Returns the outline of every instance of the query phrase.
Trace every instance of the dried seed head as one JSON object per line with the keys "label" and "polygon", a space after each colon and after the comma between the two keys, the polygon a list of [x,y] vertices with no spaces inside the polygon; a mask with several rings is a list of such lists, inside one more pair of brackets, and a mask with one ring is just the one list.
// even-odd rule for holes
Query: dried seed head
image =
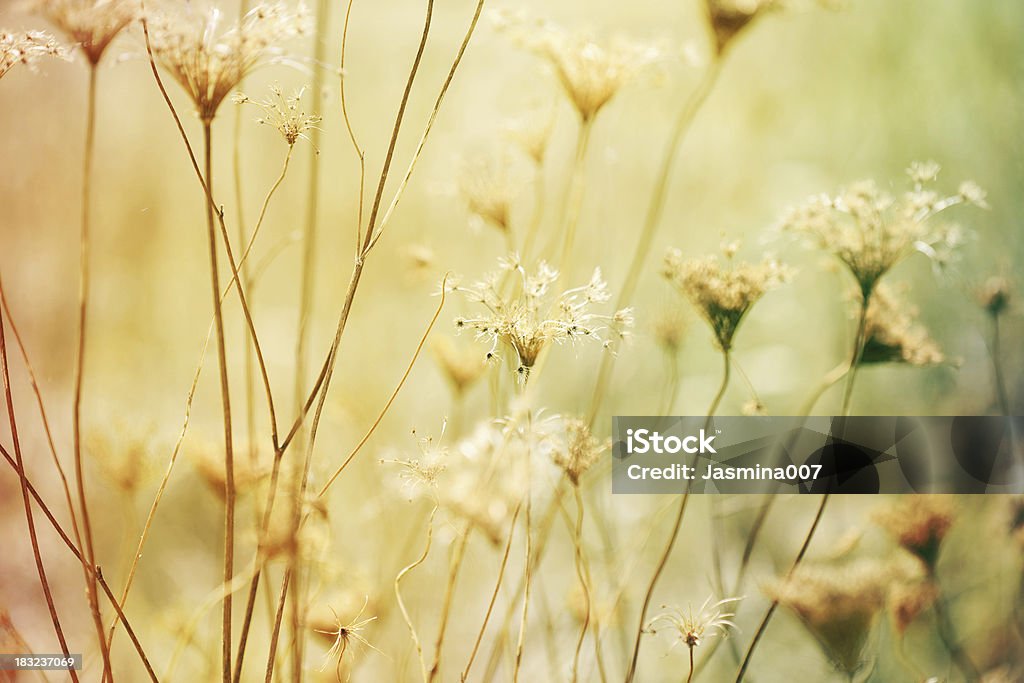
{"label": "dried seed head", "polygon": [[866,320],[866,335],[860,363],[869,364],[896,362],[920,367],[939,364],[945,362],[945,357],[938,345],[931,339],[926,329],[916,323],[917,308],[907,304],[898,297],[893,289],[882,284],[877,286],[870,300]]}
{"label": "dried seed head", "polygon": [[511,230],[511,207],[516,194],[508,174],[508,164],[504,161],[478,159],[466,163],[459,176],[459,190],[470,212],[476,220],[490,225],[504,234]]}
{"label": "dried seed head", "polygon": [[884,191],[871,180],[855,183],[835,196],[820,195],[789,211],[781,223],[781,229],[804,237],[813,246],[832,254],[850,270],[864,295],[869,296],[881,278],[896,265],[916,251],[924,254],[940,266],[950,261],[964,238],[964,232],[956,226],[936,224],[933,219],[938,214],[958,204],[984,205],[984,193],[972,183],[965,183],[955,195],[943,196],[931,189],[930,184],[938,173],[937,163],[913,164],[908,172],[913,184],[912,189],[898,198]]}
{"label": "dried seed head", "polygon": [[345,680],[342,675],[343,667],[347,664],[346,655],[351,645],[362,646],[380,652],[362,634],[378,617],[364,617],[369,600],[367,596],[358,612],[350,620],[343,620],[333,608],[329,607],[333,617],[333,623],[326,628],[314,628],[315,632],[331,638],[333,644],[325,654],[324,662],[320,670],[324,671],[332,662],[336,662],[336,675],[338,681]]}
{"label": "dried seed head", "polygon": [[93,461],[97,463],[102,473],[117,489],[130,496],[137,492],[140,486],[146,482],[155,471],[152,455],[153,443],[152,430],[135,427],[124,424],[116,424],[112,429],[90,432],[86,438],[86,446]]}
{"label": "dried seed head", "polygon": [[689,328],[688,321],[679,309],[675,307],[671,307],[662,310],[655,319],[653,325],[653,337],[658,346],[670,357],[674,358],[679,354]]}
{"label": "dried seed head", "polygon": [[[199,476],[216,496],[223,500],[226,492],[226,468],[223,449],[223,443],[219,446],[213,443],[195,439],[186,445],[185,453],[193,463]],[[247,494],[267,475],[263,468],[248,458],[237,458],[233,460],[234,481],[236,494],[240,496]],[[243,445],[238,452],[247,452],[248,448]]]}
{"label": "dried seed head", "polygon": [[392,464],[400,467],[399,477],[403,483],[403,488],[407,491],[410,501],[421,488],[426,489],[436,499],[440,478],[448,468],[448,450],[443,444],[444,433],[447,423],[442,426],[440,437],[436,441],[431,437],[419,437],[414,429],[412,433],[416,439],[420,453],[420,457],[401,459],[382,459],[381,464]]}
{"label": "dried seed head", "polygon": [[155,14],[148,18],[152,49],[157,59],[179,83],[191,98],[201,121],[211,122],[222,103],[248,74],[261,65],[286,62],[280,44],[288,40],[308,33],[310,22],[304,3],[292,10],[282,2],[256,4],[236,25],[221,32],[222,13],[216,7],[200,13],[189,4],[186,9]]}
{"label": "dried seed head", "polygon": [[726,611],[728,605],[741,601],[741,597],[723,599],[713,603],[710,596],[695,613],[690,605],[685,612],[677,606],[662,605],[666,611],[656,616],[645,626],[644,631],[652,634],[665,627],[669,629],[674,640],[673,647],[681,643],[691,649],[698,647],[708,638],[718,635],[727,638],[730,628],[736,630],[736,625],[730,619],[734,616],[733,612]]}
{"label": "dried seed head", "polygon": [[790,277],[791,270],[772,258],[765,258],[761,263],[733,262],[722,263],[717,256],[686,259],[679,249],[671,249],[666,256],[661,273],[686,297],[710,325],[721,349],[727,351],[731,348],[734,335],[747,312],[766,292],[780,285]]}
{"label": "dried seed head", "polygon": [[899,636],[903,636],[909,627],[921,613],[930,608],[935,602],[939,594],[938,588],[933,581],[924,580],[912,582],[898,582],[894,584],[890,591],[888,599],[888,607],[893,626]]}
{"label": "dried seed head", "polygon": [[307,114],[301,106],[301,100],[306,88],[299,89],[291,97],[285,97],[277,85],[270,86],[271,95],[263,100],[253,100],[243,93],[237,93],[234,98],[235,104],[252,104],[261,109],[265,115],[257,119],[257,123],[275,128],[284,138],[289,147],[293,147],[299,139],[310,141],[309,131],[316,129],[322,118],[316,114]]}
{"label": "dried seed head", "polygon": [[716,54],[721,55],[737,36],[757,18],[767,11],[778,8],[782,3],[778,0],[705,0],[705,5],[708,17],[715,39]]}
{"label": "dried seed head", "polygon": [[543,113],[537,112],[506,122],[503,130],[506,137],[526,154],[538,168],[543,165],[554,123],[554,110]]}
{"label": "dried seed head", "polygon": [[603,441],[593,436],[587,421],[579,418],[573,418],[564,420],[564,441],[553,450],[553,458],[555,462],[563,471],[573,486],[578,486],[581,478],[605,451],[612,447],[609,438]]}
{"label": "dried seed head", "polygon": [[138,16],[138,3],[134,0],[30,0],[27,4],[30,10],[42,15],[62,31],[81,48],[83,53],[92,65],[98,65],[110,43]]}
{"label": "dried seed head", "polygon": [[456,396],[461,396],[481,377],[487,366],[472,344],[460,343],[456,340],[447,336],[440,336],[435,338],[432,344],[433,357]]}
{"label": "dried seed head", "polygon": [[921,560],[929,574],[934,573],[942,542],[955,520],[956,514],[955,502],[951,495],[916,495],[903,497],[897,502],[885,505],[874,512],[874,521],[893,536],[900,546]]}
{"label": "dried seed head", "polygon": [[858,671],[865,661],[864,650],[872,628],[885,603],[889,574],[882,565],[872,561],[864,560],[843,566],[800,565],[787,577],[765,587],[765,594],[796,614],[815,637],[835,667],[840,671],[851,673]]}
{"label": "dried seed head", "polygon": [[546,59],[552,66],[567,96],[583,122],[588,122],[628,83],[653,64],[662,59],[661,52],[652,46],[619,41],[600,43],[585,34],[568,31],[548,22],[531,18],[522,13],[504,12],[497,15],[498,26],[510,32],[515,40],[527,49]]}
{"label": "dried seed head", "polygon": [[516,354],[518,377],[525,382],[540,353],[551,344],[577,343],[583,340],[597,340],[607,349],[606,333],[624,336],[632,324],[632,316],[627,308],[610,315],[591,312],[594,306],[608,301],[610,297],[600,271],[596,269],[588,284],[553,294],[553,287],[559,273],[542,260],[533,274],[527,272],[515,254],[501,263],[502,269],[518,276],[519,285],[513,294],[502,292],[499,283],[501,273],[493,274],[474,286],[451,285],[451,290],[461,292],[472,302],[482,305],[488,312],[480,317],[455,319],[456,328],[475,330],[477,338],[491,343],[487,358],[496,358],[500,347],[506,347]]}
{"label": "dried seed head", "polygon": [[17,65],[24,65],[32,69],[35,63],[48,56],[63,59],[69,59],[69,53],[67,48],[58,43],[52,36],[40,31],[14,32],[0,30],[0,78]]}
{"label": "dried seed head", "polygon": [[998,316],[1004,313],[1009,308],[1012,298],[1012,292],[1013,286],[1009,279],[1001,276],[989,277],[978,291],[978,301],[982,308],[989,314],[993,316]]}

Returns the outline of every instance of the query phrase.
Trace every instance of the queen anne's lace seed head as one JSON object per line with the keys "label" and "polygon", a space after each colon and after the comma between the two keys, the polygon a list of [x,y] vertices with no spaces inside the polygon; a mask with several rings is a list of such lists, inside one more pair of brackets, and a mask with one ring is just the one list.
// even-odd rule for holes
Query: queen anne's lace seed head
{"label": "queen anne's lace seed head", "polygon": [[790,270],[773,258],[766,258],[760,263],[734,262],[727,258],[724,264],[716,255],[687,259],[679,249],[671,249],[666,256],[662,273],[678,290],[686,296],[711,327],[720,348],[724,351],[731,349],[734,336],[740,324],[749,310],[765,293],[789,279]]}
{"label": "queen anne's lace seed head", "polygon": [[152,49],[158,61],[171,73],[192,99],[200,119],[206,122],[212,121],[222,103],[248,74],[260,65],[285,62],[285,54],[280,46],[289,39],[309,33],[310,20],[304,4],[300,4],[294,11],[282,2],[257,4],[236,24],[225,30],[221,29],[222,13],[217,7],[201,12],[192,8],[155,14],[148,18]]}
{"label": "queen anne's lace seed head", "polygon": [[963,183],[955,194],[944,196],[931,189],[931,185],[938,174],[938,165],[933,162],[914,163],[907,171],[913,184],[910,190],[897,197],[881,189],[871,180],[857,182],[833,196],[819,195],[790,210],[782,221],[781,229],[806,237],[811,245],[831,253],[850,270],[864,295],[869,297],[880,279],[896,265],[915,252],[923,253],[940,266],[950,261],[965,235],[958,226],[937,223],[934,216],[960,203],[986,207],[984,193],[972,182]]}
{"label": "queen anne's lace seed head", "polygon": [[564,436],[555,447],[552,455],[555,462],[565,473],[567,478],[574,486],[578,486],[582,477],[604,452],[611,448],[610,440],[601,440],[594,436],[587,421],[579,418],[564,419]]}
{"label": "queen anne's lace seed head", "polygon": [[48,34],[40,31],[15,32],[0,30],[0,78],[19,64],[32,68],[36,62],[46,57],[68,58],[68,50]]}
{"label": "queen anne's lace seed head", "polygon": [[301,107],[301,100],[305,91],[304,87],[291,96],[285,97],[278,85],[270,86],[271,95],[262,100],[254,100],[242,93],[237,93],[234,98],[235,104],[253,104],[263,111],[263,116],[257,119],[257,123],[275,128],[284,138],[289,147],[293,147],[300,139],[310,141],[309,131],[316,129],[322,118],[316,114],[309,114]]}
{"label": "queen anne's lace seed head", "polygon": [[508,271],[519,280],[513,294],[502,293],[500,285],[501,273],[495,273],[474,286],[451,285],[451,290],[463,293],[467,299],[484,307],[487,313],[477,317],[456,318],[456,328],[475,330],[477,338],[492,344],[487,358],[496,358],[503,347],[515,353],[518,375],[524,382],[543,350],[553,343],[578,343],[585,340],[594,340],[607,348],[611,341],[607,335],[625,336],[632,324],[632,315],[627,308],[609,315],[594,313],[593,308],[610,300],[610,294],[598,268],[587,284],[556,294],[553,286],[560,274],[542,260],[534,273],[529,273],[514,255],[501,263],[503,270]]}
{"label": "queen anne's lace seed head", "polygon": [[918,366],[936,365],[945,362],[944,354],[925,328],[916,323],[917,310],[901,300],[891,288],[882,284],[877,286],[870,300],[866,317],[865,340],[860,363],[871,364],[895,362]]}
{"label": "queen anne's lace seed head", "polygon": [[501,160],[477,159],[466,163],[459,178],[459,190],[470,212],[476,220],[490,225],[503,233],[507,233],[511,228],[511,207],[516,194],[509,176],[507,163]]}
{"label": "queen anne's lace seed head", "polygon": [[79,46],[91,64],[95,65],[99,63],[108,47],[121,31],[138,17],[138,0],[29,0],[28,7],[46,18],[60,29]]}
{"label": "queen anne's lace seed head", "polygon": [[646,69],[663,58],[660,50],[652,46],[623,41],[599,42],[586,34],[568,31],[548,22],[531,18],[522,13],[503,12],[497,15],[497,25],[511,33],[514,39],[524,47],[547,60],[553,68],[563,89],[583,122],[589,122],[617,94],[619,90]]}

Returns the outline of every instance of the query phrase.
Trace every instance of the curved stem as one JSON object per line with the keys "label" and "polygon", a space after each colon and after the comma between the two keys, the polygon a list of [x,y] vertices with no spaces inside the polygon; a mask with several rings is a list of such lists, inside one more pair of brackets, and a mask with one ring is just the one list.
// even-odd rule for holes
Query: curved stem
{"label": "curved stem", "polygon": [[400,585],[402,579],[414,569],[424,563],[431,548],[434,518],[438,509],[436,504],[428,517],[426,533],[426,541],[421,555],[412,563],[404,567],[398,574],[394,582],[394,590],[397,602],[404,620],[410,632],[420,664],[422,678],[425,683],[428,679],[427,668],[423,653],[423,647],[401,594]]}
{"label": "curved stem", "polygon": [[[635,635],[631,661],[626,677],[626,683],[632,683],[635,677],[646,616],[658,581],[666,566],[671,555],[680,530],[690,496],[693,479],[687,481],[686,491],[681,498],[679,509],[673,524],[672,530],[655,571],[646,590]],[[710,405],[704,426],[705,430],[709,429],[714,415],[721,403],[729,384],[731,369],[730,351],[726,349],[723,353],[723,376],[721,384]]]}
{"label": "curved stem", "polygon": [[459,536],[452,550],[449,566],[448,576],[438,630],[435,642],[435,649],[433,661],[427,675],[426,681],[432,682],[440,678],[441,657],[454,598],[454,594],[470,532],[468,524]]}
{"label": "curved stem", "polygon": [[582,648],[591,619],[593,600],[589,583],[584,570],[583,555],[583,532],[584,508],[582,498],[578,485],[572,485],[576,507],[576,520],[573,530],[575,564],[576,574],[584,593],[585,611],[575,649],[572,668],[572,679],[573,683],[579,680],[579,661]]}
{"label": "curved stem", "polygon": [[[663,215],[668,193],[668,186],[678,155],[679,147],[718,80],[721,72],[722,60],[715,56],[700,82],[684,103],[678,114],[664,147],[664,154],[659,168],[647,213],[631,263],[616,303],[616,311],[628,305],[634,294]],[[592,426],[609,386],[617,355],[609,353],[603,357],[599,370],[589,414],[589,421]]]}

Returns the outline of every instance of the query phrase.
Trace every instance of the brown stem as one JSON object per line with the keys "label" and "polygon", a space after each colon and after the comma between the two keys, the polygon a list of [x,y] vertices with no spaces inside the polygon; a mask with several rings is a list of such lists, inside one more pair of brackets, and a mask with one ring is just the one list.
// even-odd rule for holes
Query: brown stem
{"label": "brown stem", "polygon": [[471,528],[467,525],[457,539],[453,548],[449,566],[448,576],[441,615],[435,642],[433,662],[428,672],[427,681],[431,683],[439,678],[444,640],[446,635],[454,597],[454,593],[465,553]]}
{"label": "brown stem", "polygon": [[[0,316],[0,361],[8,419],[13,442],[16,463],[24,506],[30,541],[37,572],[53,626],[63,654],[66,658],[70,654],[60,622],[40,551],[33,514],[16,419],[9,370],[3,318]],[[77,674],[72,668],[69,672],[73,680],[77,682]],[[101,644],[104,642],[101,629]]]}

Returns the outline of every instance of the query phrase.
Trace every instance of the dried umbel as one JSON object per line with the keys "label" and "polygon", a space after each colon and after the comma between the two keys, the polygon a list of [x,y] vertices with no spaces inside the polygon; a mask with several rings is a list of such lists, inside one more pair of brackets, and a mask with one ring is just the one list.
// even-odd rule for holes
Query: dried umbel
{"label": "dried umbel", "polygon": [[91,458],[95,462],[106,479],[122,492],[130,496],[136,493],[155,471],[152,430],[115,422],[113,427],[92,432],[86,436],[85,444]]}
{"label": "dried umbel", "polygon": [[16,65],[23,65],[31,68],[38,61],[47,57],[68,58],[68,50],[48,34],[40,31],[16,32],[0,30],[0,79]]}
{"label": "dried umbel", "polygon": [[912,164],[907,172],[912,182],[912,189],[897,197],[883,190],[872,180],[857,182],[834,196],[820,195],[789,211],[782,221],[781,229],[803,236],[814,246],[832,254],[850,270],[864,295],[869,297],[879,280],[896,265],[915,252],[923,253],[938,265],[948,263],[965,236],[958,226],[938,224],[934,219],[936,215],[956,205],[969,204],[985,207],[985,193],[972,182],[963,182],[956,193],[945,196],[930,188],[938,173],[938,165],[933,162]]}
{"label": "dried umbel", "polygon": [[556,446],[552,456],[555,462],[563,471],[573,486],[578,486],[582,477],[604,452],[608,450],[611,445],[610,440],[600,440],[593,435],[587,421],[579,418],[572,418],[564,420],[564,439]]}
{"label": "dried umbel", "polygon": [[790,270],[773,258],[765,258],[761,263],[735,262],[729,257],[724,264],[716,255],[687,259],[679,249],[671,249],[666,256],[661,273],[687,298],[711,327],[720,348],[724,351],[730,350],[736,331],[749,310],[765,293],[786,281],[790,275]]}
{"label": "dried umbel", "polygon": [[498,25],[511,33],[518,43],[547,60],[553,68],[565,93],[584,123],[591,121],[606,104],[628,83],[653,64],[662,59],[661,51],[652,46],[620,41],[600,43],[583,33],[571,32],[547,22],[530,18],[520,13],[504,13],[498,14]]}
{"label": "dried umbel", "polygon": [[528,273],[515,255],[501,262],[502,270],[513,274],[519,281],[514,294],[502,293],[500,283],[502,272],[496,273],[474,286],[451,285],[452,290],[461,292],[471,301],[483,306],[488,312],[480,317],[455,319],[456,328],[475,330],[477,338],[491,343],[487,358],[496,358],[502,346],[515,352],[518,376],[525,381],[542,351],[553,343],[576,343],[586,340],[597,341],[607,348],[610,342],[605,333],[624,336],[634,322],[630,310],[625,308],[610,315],[594,313],[592,307],[609,301],[610,294],[598,268],[587,284],[556,294],[554,288],[559,272],[542,261],[533,274]]}
{"label": "dried umbel", "polygon": [[237,24],[221,31],[222,12],[214,7],[202,13],[189,4],[183,9],[171,10],[147,16],[153,52],[158,61],[188,93],[201,120],[208,123],[213,120],[220,106],[246,76],[261,65],[287,61],[280,44],[309,32],[310,21],[305,6],[301,2],[294,11],[282,2],[256,4]]}
{"label": "dried umbel", "polygon": [[300,104],[305,88],[296,91],[292,96],[285,97],[279,86],[274,85],[270,87],[271,95],[262,100],[253,100],[243,93],[237,93],[234,98],[235,104],[251,104],[262,110],[263,116],[257,119],[257,123],[275,128],[282,136],[289,147],[293,147],[300,139],[310,141],[308,132],[315,129],[322,119],[319,115],[306,113]]}
{"label": "dried umbel", "polygon": [[845,566],[813,565],[800,565],[787,577],[764,588],[768,596],[796,614],[819,643],[834,666],[840,671],[852,674],[861,668],[865,660],[864,652],[868,637],[885,603],[889,574],[881,564],[866,560],[862,560]]}
{"label": "dried umbel", "polygon": [[448,449],[442,444],[446,425],[442,429],[440,437],[435,440],[432,436],[420,437],[414,429],[412,435],[416,438],[420,455],[414,458],[392,459],[382,459],[381,463],[399,466],[399,477],[410,500],[422,489],[428,491],[430,495],[436,499],[440,479],[448,468]]}
{"label": "dried umbel", "polygon": [[885,506],[875,511],[874,518],[879,525],[893,536],[899,545],[921,560],[929,574],[934,573],[942,542],[955,520],[956,514],[955,501],[951,495],[917,495],[902,497],[899,501]]}
{"label": "dried umbel", "polygon": [[939,597],[939,591],[937,586],[933,581],[923,580],[912,582],[896,582],[890,590],[888,598],[888,609],[894,628],[898,635],[902,637],[911,624],[917,619],[919,615],[931,607]]}
{"label": "dried umbel", "polygon": [[649,621],[644,630],[649,633],[655,633],[664,628],[669,629],[674,640],[673,647],[682,644],[691,649],[698,647],[708,638],[718,635],[725,637],[729,635],[729,629],[736,629],[736,624],[730,620],[735,613],[727,611],[729,605],[739,601],[743,598],[728,598],[712,603],[713,598],[709,596],[695,613],[691,606],[684,610],[676,606],[663,605],[662,608],[666,610]]}
{"label": "dried umbel", "polygon": [[785,4],[780,0],[705,0],[705,6],[710,26],[714,34],[716,53],[721,55],[737,36],[757,18],[769,10],[776,9]]}
{"label": "dried umbel", "polygon": [[459,182],[459,192],[470,212],[476,220],[491,226],[503,233],[508,233],[511,229],[511,209],[515,194],[514,187],[509,177],[507,163],[497,160],[476,159],[465,164],[460,173]]}
{"label": "dried umbel", "polygon": [[880,284],[875,290],[870,300],[866,316],[864,345],[860,360],[861,364],[902,363],[920,367],[939,364],[945,362],[945,357],[938,345],[932,340],[926,329],[916,323],[917,309],[901,300],[890,287]]}
{"label": "dried umbel", "polygon": [[78,45],[90,63],[95,66],[100,62],[106,50],[119,33],[137,18],[139,6],[137,0],[30,0],[28,6],[34,11],[45,17],[64,32],[74,42]]}
{"label": "dried umbel", "polygon": [[978,291],[978,301],[981,306],[989,315],[998,316],[1004,313],[1009,308],[1012,298],[1013,285],[1009,279],[1001,276],[994,276],[987,279]]}
{"label": "dried umbel", "polygon": [[538,167],[543,166],[554,122],[553,110],[545,113],[536,112],[508,121],[503,128],[504,135],[529,158]]}

